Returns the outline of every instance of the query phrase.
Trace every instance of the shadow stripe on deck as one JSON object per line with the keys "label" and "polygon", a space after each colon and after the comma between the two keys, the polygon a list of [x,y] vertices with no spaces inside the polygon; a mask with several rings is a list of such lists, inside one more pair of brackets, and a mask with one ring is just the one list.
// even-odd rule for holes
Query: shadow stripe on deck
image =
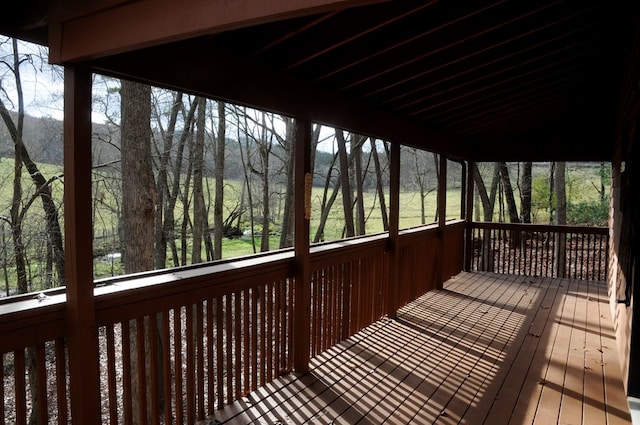
{"label": "shadow stripe on deck", "polygon": [[462,273],[446,283],[443,289],[430,292],[399,310],[397,319],[384,318],[311,360],[311,372],[302,376],[291,374],[255,391],[200,423],[259,424],[403,424],[407,423],[478,424],[630,424],[631,420],[624,393],[604,283],[481,273]]}

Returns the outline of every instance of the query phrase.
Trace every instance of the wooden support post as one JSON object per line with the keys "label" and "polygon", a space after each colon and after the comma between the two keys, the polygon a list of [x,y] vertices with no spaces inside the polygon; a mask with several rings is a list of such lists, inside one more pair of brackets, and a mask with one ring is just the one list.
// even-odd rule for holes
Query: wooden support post
{"label": "wooden support post", "polygon": [[67,308],[68,347],[70,382],[71,413],[74,423],[101,423],[100,412],[98,343],[93,292],[93,277],[91,179],[91,72],[86,68],[71,66],[65,66],[64,111],[64,176],[65,260]]}
{"label": "wooden support post", "polygon": [[399,266],[398,238],[399,232],[399,203],[400,181],[400,144],[395,142],[391,142],[390,169],[390,197],[388,249],[389,256],[388,269],[388,285],[387,316],[392,318],[396,317],[398,307],[399,287],[399,280],[398,276]]}
{"label": "wooden support post", "polygon": [[473,198],[474,190],[473,169],[475,166],[475,162],[469,161],[466,166],[466,183],[465,206],[465,213],[464,218],[466,222],[465,229],[465,243],[464,270],[468,272],[471,271],[473,255]]}
{"label": "wooden support post", "polygon": [[437,269],[437,275],[436,289],[442,289],[444,281],[445,268],[445,263],[447,259],[447,255],[445,251],[446,209],[447,174],[447,157],[443,154],[439,154],[439,168],[440,168],[438,184],[438,239],[438,260],[436,265]]}
{"label": "wooden support post", "polygon": [[311,174],[310,153],[312,124],[309,118],[297,118],[296,123],[295,166],[294,239],[294,246],[296,266],[295,283],[295,298],[293,346],[294,368],[297,372],[304,373],[308,371],[310,356],[310,306],[311,288],[310,245],[310,202],[312,178]]}

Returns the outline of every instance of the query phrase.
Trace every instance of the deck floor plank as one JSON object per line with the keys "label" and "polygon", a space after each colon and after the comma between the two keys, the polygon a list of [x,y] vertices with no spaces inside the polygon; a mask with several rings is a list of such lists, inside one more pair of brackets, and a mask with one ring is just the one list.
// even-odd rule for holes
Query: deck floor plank
{"label": "deck floor plank", "polygon": [[[562,388],[562,400],[560,410],[558,423],[565,425],[573,425],[582,423],[583,415],[583,403],[582,396],[584,388],[584,381],[582,371],[584,367],[584,352],[586,332],[580,325],[585,322],[586,316],[586,301],[581,297],[576,297],[574,304],[574,314],[572,322],[565,325],[571,327],[571,336],[568,345],[568,355],[566,363],[564,382]],[[572,282],[572,287],[569,292],[576,295],[578,282]]]}
{"label": "deck floor plank", "polygon": [[544,354],[548,361],[544,375],[539,383],[542,390],[535,415],[534,424],[544,424],[557,423],[563,396],[563,387],[565,383],[568,369],[569,348],[571,340],[576,303],[571,300],[570,293],[576,290],[577,282],[572,280],[568,285],[567,292],[562,292],[558,304],[558,320],[553,322],[551,336],[553,340],[553,344],[547,344]]}
{"label": "deck floor plank", "polygon": [[486,273],[462,273],[446,283],[443,289],[430,292],[399,310],[397,318],[383,318],[311,360],[310,373],[300,376],[292,374],[282,377],[218,411],[203,424],[221,423],[236,424],[399,424],[418,423],[459,424],[576,424],[601,423],[631,425],[631,420],[622,383],[605,284],[565,279],[537,278]]}

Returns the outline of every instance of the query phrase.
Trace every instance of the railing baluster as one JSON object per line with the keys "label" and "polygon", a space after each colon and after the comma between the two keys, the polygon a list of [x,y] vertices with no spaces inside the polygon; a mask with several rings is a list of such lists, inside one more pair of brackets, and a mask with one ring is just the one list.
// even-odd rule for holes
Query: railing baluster
{"label": "railing baluster", "polygon": [[[58,420],[58,424],[67,424],[68,422],[67,394],[66,383],[66,347],[64,338],[59,338],[55,340],[56,377],[57,404]],[[4,418],[0,422],[4,423]]]}
{"label": "railing baluster", "polygon": [[260,325],[259,333],[260,349],[260,374],[259,385],[262,386],[266,384],[266,369],[267,365],[266,358],[266,310],[266,286],[261,284],[260,289],[261,294],[259,306],[259,317],[258,321]]}
{"label": "railing baluster", "polygon": [[242,337],[241,333],[242,325],[241,302],[242,293],[239,291],[233,293],[234,301],[234,312],[233,319],[235,332],[234,339],[235,343],[234,352],[235,356],[234,377],[235,399],[240,399],[243,391],[241,383],[242,383],[241,377],[242,367]]}
{"label": "railing baluster", "polygon": [[[233,401],[233,396],[234,392],[233,387],[233,341],[233,327],[232,320],[233,318],[231,294],[226,294],[224,297],[225,305],[224,309],[225,321],[224,327],[225,335],[225,348],[226,362],[225,366],[226,376],[226,403],[230,405]],[[264,298],[264,294],[262,294],[262,298]]]}
{"label": "railing baluster", "polygon": [[123,376],[123,410],[124,424],[129,425],[132,423],[133,419],[132,392],[133,393],[132,383],[131,352],[131,329],[129,320],[121,323],[122,342]]}
{"label": "railing baluster", "polygon": [[342,323],[344,319],[341,308],[342,298],[343,293],[342,288],[341,274],[340,272],[341,268],[340,265],[333,266],[334,282],[334,315],[335,319],[334,324],[334,335],[333,344],[336,344],[342,340]]}
{"label": "railing baluster", "polygon": [[271,382],[273,378],[273,327],[274,323],[273,316],[273,283],[268,283],[265,288],[267,298],[266,299],[266,332],[265,341],[267,346],[266,349],[266,382]]}
{"label": "railing baluster", "polygon": [[[216,359],[216,365],[217,401],[218,409],[222,409],[224,406],[224,390],[223,386],[224,382],[224,361],[223,344],[224,346],[223,337],[223,303],[221,297],[216,297],[215,300],[216,326],[216,351],[215,355]],[[255,322],[255,316],[253,316],[252,322]]]}
{"label": "railing baluster", "polygon": [[311,350],[310,352],[312,357],[318,354],[319,328],[320,327],[318,318],[322,316],[319,310],[320,301],[319,300],[319,291],[321,270],[317,270],[312,273],[311,286],[311,314],[316,320],[311,321]]}
{"label": "railing baluster", "polygon": [[287,315],[287,327],[288,331],[287,338],[288,342],[287,359],[287,370],[293,370],[293,360],[294,360],[292,351],[293,343],[293,330],[292,315],[294,303],[295,283],[295,278],[291,278],[288,280],[287,291],[288,298]]}
{"label": "railing baluster", "polygon": [[322,289],[322,312],[323,310],[322,319],[322,340],[321,351],[325,351],[329,345],[331,313],[329,301],[330,299],[331,281],[330,266],[326,271],[326,279],[324,282]]}
{"label": "railing baluster", "polygon": [[5,354],[0,352],[0,368],[3,372],[3,381],[0,385],[0,423],[6,423],[5,418],[5,414],[6,408],[5,404],[4,383],[4,375],[5,377],[4,370],[5,370],[4,359]]}
{"label": "railing baluster", "polygon": [[243,324],[243,393],[249,392],[250,388],[249,382],[250,366],[249,368],[250,360],[249,356],[250,350],[250,335],[249,326],[250,316],[249,311],[250,291],[245,289],[242,293],[243,297],[243,313],[242,311]]}
{"label": "railing baluster", "polygon": [[276,330],[276,336],[277,340],[275,344],[275,370],[276,376],[280,376],[283,373],[284,367],[283,357],[285,352],[284,346],[285,332],[283,316],[284,309],[283,296],[283,280],[278,280],[275,284],[275,290],[274,294],[275,302],[274,306],[275,312],[275,321],[274,326]]}
{"label": "railing baluster", "polygon": [[580,278],[582,279],[586,278],[585,277],[583,273],[584,267],[585,253],[584,248],[585,250],[585,234],[582,234],[582,238],[581,243],[582,241],[581,252],[581,258],[580,262],[581,264],[580,271],[581,269]]}
{"label": "railing baluster", "polygon": [[328,311],[329,315],[328,320],[329,325],[328,328],[328,337],[324,349],[325,350],[334,345],[336,339],[335,332],[336,327],[338,318],[336,312],[336,301],[335,297],[336,291],[335,266],[329,266],[329,272],[330,280],[329,278],[328,297]]}
{"label": "railing baluster", "polygon": [[165,424],[171,423],[172,419],[171,382],[171,364],[170,341],[170,311],[163,311],[161,315],[162,323],[162,339],[161,337],[162,346],[163,388],[164,392],[163,396],[164,418]]}
{"label": "railing baluster", "polygon": [[21,424],[26,423],[27,419],[26,396],[25,362],[25,352],[24,349],[14,351],[14,371],[15,393],[16,424]]}
{"label": "railing baluster", "polygon": [[251,385],[251,390],[255,390],[258,386],[258,370],[259,366],[258,361],[258,338],[257,334],[259,325],[258,312],[258,303],[259,299],[258,288],[252,288],[251,307],[251,361],[252,365],[251,378],[252,376]]}
{"label": "railing baluster", "polygon": [[206,302],[206,321],[207,325],[206,332],[207,362],[207,414],[210,415],[214,413],[215,407],[215,379],[214,348],[215,344],[214,333],[214,329],[215,325],[214,320],[214,303],[213,299],[208,299]]}
{"label": "railing baluster", "polygon": [[198,302],[195,306],[196,310],[195,348],[196,352],[196,389],[197,411],[197,419],[199,420],[205,417],[205,382],[204,351],[204,308],[202,302]]}
{"label": "railing baluster", "polygon": [[175,395],[176,417],[176,424],[181,425],[184,423],[183,382],[183,367],[182,344],[183,339],[182,326],[182,314],[183,308],[175,308],[173,311],[174,337],[174,352],[175,364],[174,368],[175,378]]}
{"label": "railing baluster", "polygon": [[195,371],[194,338],[195,340],[194,327],[194,305],[188,305],[186,308],[185,320],[186,342],[186,404],[187,422],[191,424],[195,423],[195,381],[194,377]]}
{"label": "railing baluster", "polygon": [[138,416],[140,423],[148,423],[147,408],[147,375],[146,371],[145,340],[145,317],[141,317],[136,320],[136,338],[137,362],[136,366],[137,372],[137,381],[138,389],[137,395],[138,403]]}
{"label": "railing baluster", "polygon": [[46,363],[45,346],[44,342],[35,346],[35,365],[37,400],[36,406],[37,412],[36,419],[37,417],[37,423],[42,423],[40,424],[48,423],[47,380],[47,372]]}
{"label": "railing baluster", "polygon": [[118,419],[116,383],[115,347],[115,341],[113,325],[108,325],[105,327],[106,335],[107,359],[108,392],[109,404],[109,422],[114,425],[118,423]]}
{"label": "railing baluster", "polygon": [[160,412],[159,393],[159,367],[158,363],[159,355],[158,351],[159,337],[160,337],[158,327],[159,314],[148,316],[148,324],[149,331],[148,335],[149,349],[149,358],[150,368],[149,372],[151,388],[149,390],[151,397],[151,422],[155,425],[159,425],[160,419],[158,412]]}

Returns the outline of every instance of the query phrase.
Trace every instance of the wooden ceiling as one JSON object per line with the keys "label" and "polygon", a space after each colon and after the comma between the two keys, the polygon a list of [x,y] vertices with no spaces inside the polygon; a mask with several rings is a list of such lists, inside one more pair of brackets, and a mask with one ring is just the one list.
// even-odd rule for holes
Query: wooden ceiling
{"label": "wooden ceiling", "polygon": [[[611,154],[616,115],[625,77],[625,69],[638,26],[638,7],[629,2],[582,0],[543,1],[426,1],[405,0],[380,2],[327,2],[323,8],[310,1],[299,1],[309,7],[301,13],[291,10],[246,19],[239,24],[188,30],[188,19],[180,36],[137,39],[139,32],[157,30],[162,12],[161,8],[146,21],[141,16],[133,39],[113,51],[103,48],[98,54],[66,59],[62,53],[60,62],[84,62],[107,74],[126,77],[297,116],[309,116],[316,121],[465,158],[479,160],[608,160]],[[103,0],[110,8],[152,5],[165,0],[142,2]],[[0,19],[0,33],[21,34]],[[25,10],[22,19],[42,22],[42,16]],[[111,26],[103,13],[101,30],[107,40]],[[67,39],[77,40],[83,32],[63,32]],[[91,52],[91,38],[83,41],[84,52]],[[177,13],[168,9],[163,22]],[[114,26],[113,31],[122,34],[124,29]]]}

